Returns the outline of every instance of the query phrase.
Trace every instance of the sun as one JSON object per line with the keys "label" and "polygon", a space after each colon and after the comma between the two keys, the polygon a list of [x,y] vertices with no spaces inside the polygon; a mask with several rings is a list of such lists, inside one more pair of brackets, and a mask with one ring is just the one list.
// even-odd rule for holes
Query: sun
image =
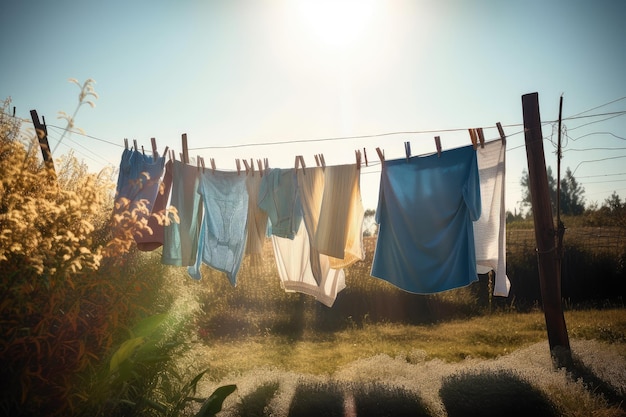
{"label": "sun", "polygon": [[314,41],[328,48],[344,49],[357,43],[367,29],[375,10],[375,0],[298,0],[296,5],[298,19]]}

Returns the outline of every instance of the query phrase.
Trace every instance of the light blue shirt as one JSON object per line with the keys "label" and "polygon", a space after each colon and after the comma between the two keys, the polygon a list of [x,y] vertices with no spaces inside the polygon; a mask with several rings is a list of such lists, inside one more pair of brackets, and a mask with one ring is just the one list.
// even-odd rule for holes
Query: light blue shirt
{"label": "light blue shirt", "polygon": [[382,169],[376,221],[380,225],[371,275],[385,280],[406,291],[424,294],[439,292],[468,285],[477,280],[473,222],[480,217],[481,209],[480,186],[476,155],[472,146],[443,151],[440,157],[436,154],[425,157],[416,157],[385,161]]}
{"label": "light blue shirt", "polygon": [[202,262],[217,270],[225,272],[231,284],[235,287],[237,275],[243,258],[247,238],[248,198],[246,183],[246,176],[233,172],[214,171],[208,170],[200,175],[200,183],[198,191],[202,198],[204,205],[204,217],[202,222],[197,259],[195,265],[188,268],[188,272],[193,279],[201,279],[200,264]]}
{"label": "light blue shirt", "polygon": [[300,226],[302,219],[302,211],[301,202],[298,193],[297,180],[294,169],[286,169],[274,168],[264,175],[261,181],[258,198],[258,207],[267,213],[271,224],[271,234],[293,240]]}

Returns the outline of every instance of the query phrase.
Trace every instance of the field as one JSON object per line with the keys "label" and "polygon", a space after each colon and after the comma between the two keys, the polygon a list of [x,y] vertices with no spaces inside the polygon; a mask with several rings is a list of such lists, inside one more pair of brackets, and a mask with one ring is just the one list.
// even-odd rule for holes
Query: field
{"label": "field", "polygon": [[205,396],[218,385],[236,384],[239,390],[225,401],[223,415],[430,415],[510,415],[623,416],[626,393],[626,310],[622,304],[600,309],[569,309],[565,314],[576,366],[568,371],[554,369],[551,362],[543,314],[537,307],[518,312],[513,305],[494,302],[486,294],[488,285],[481,281],[469,287],[433,296],[418,296],[405,293],[368,275],[374,241],[368,240],[368,259],[347,270],[347,286],[330,309],[301,294],[286,294],[280,288],[269,244],[262,259],[246,259],[235,288],[221,274],[204,267],[202,282],[192,282],[179,270],[172,271],[172,286],[198,302],[197,327],[189,350],[178,362],[182,370],[210,368],[210,376],[200,386]]}

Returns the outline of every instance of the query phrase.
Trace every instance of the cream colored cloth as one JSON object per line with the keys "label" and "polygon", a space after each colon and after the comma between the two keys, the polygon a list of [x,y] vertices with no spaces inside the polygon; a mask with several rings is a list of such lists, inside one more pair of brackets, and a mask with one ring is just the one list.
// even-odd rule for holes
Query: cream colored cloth
{"label": "cream colored cloth", "polygon": [[493,295],[507,297],[510,289],[510,283],[506,273],[506,225],[505,202],[505,157],[506,145],[499,139],[485,143],[484,148],[477,147],[477,160],[479,171],[482,213],[480,219],[474,223],[474,234],[476,253],[477,267],[478,273],[486,273],[494,269],[495,277]]}
{"label": "cream colored cloth", "polygon": [[268,216],[267,213],[258,207],[258,197],[262,178],[259,172],[251,171],[247,174],[246,181],[246,186],[249,198],[248,213],[248,229],[245,255],[258,255],[262,253],[264,244],[266,237]]}
{"label": "cream colored cloth", "polygon": [[327,256],[319,255],[321,274],[319,285],[312,273],[310,258],[311,253],[309,239],[306,228],[303,221],[293,240],[273,235],[272,240],[276,262],[282,288],[289,292],[298,292],[313,296],[318,301],[329,307],[333,305],[338,293],[345,288],[345,274],[343,270],[332,269]]}
{"label": "cream colored cloth", "polygon": [[319,220],[313,243],[318,251],[331,257],[330,261],[331,267],[336,269],[348,267],[358,261],[364,259],[365,255],[363,245],[362,233],[364,213],[360,190],[360,172],[355,164],[350,165],[329,166],[324,169],[325,178],[323,198]]}

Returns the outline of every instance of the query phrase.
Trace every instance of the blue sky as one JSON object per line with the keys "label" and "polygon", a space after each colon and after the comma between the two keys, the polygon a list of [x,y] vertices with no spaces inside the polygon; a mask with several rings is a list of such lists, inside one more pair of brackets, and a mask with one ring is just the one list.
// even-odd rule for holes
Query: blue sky
{"label": "blue sky", "polygon": [[[501,121],[509,138],[507,157],[507,209],[513,211],[521,198],[519,180],[526,163],[522,122],[521,95],[538,91],[542,122],[557,120],[560,95],[564,96],[564,118],[626,111],[626,1],[485,1],[320,0],[262,1],[53,1],[5,0],[0,15],[0,98],[11,97],[18,116],[27,119],[32,108],[45,117],[49,126],[66,126],[57,116],[57,111],[74,112],[79,88],[66,80],[96,79],[96,108],[81,107],[75,123],[90,137],[74,133],[58,145],[55,158],[71,149],[95,171],[119,164],[124,138],[135,139],[148,150],[154,136],[161,151],[165,146],[181,151],[181,134],[187,132],[191,154],[215,159],[218,169],[235,169],[235,158],[268,158],[271,167],[292,167],[295,155],[303,154],[308,166],[314,164],[314,154],[323,154],[327,164],[352,163],[355,149],[366,148],[370,162],[377,162],[375,147],[384,148],[387,159],[404,156],[404,142],[409,140],[414,155],[435,151],[433,136],[440,135],[444,150],[471,143],[466,128],[484,127],[487,139],[497,138],[495,123]],[[586,201],[602,203],[614,190],[626,198],[626,113],[566,120],[563,167],[570,167],[585,190]],[[362,188],[365,207],[376,208],[379,164],[363,169]],[[556,159],[550,138],[557,139],[551,123],[544,126],[546,160],[556,173]],[[59,128],[49,127],[50,143],[54,149],[61,134]],[[368,136],[356,139],[314,141],[317,139]],[[389,132],[425,132],[381,135]]]}

